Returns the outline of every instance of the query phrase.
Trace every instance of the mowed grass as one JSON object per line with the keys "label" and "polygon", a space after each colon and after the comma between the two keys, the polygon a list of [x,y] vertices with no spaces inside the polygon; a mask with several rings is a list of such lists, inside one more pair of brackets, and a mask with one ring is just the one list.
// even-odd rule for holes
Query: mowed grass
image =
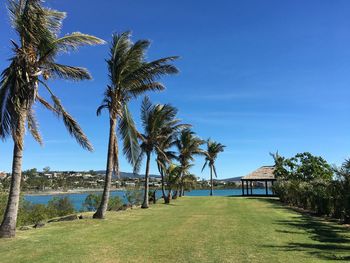
{"label": "mowed grass", "polygon": [[40,229],[25,231],[18,231],[16,239],[11,240],[0,240],[0,262],[135,262],[311,262],[350,261],[350,230],[339,225],[299,214],[283,206],[275,199],[261,198],[217,197],[184,197],[170,205],[157,204],[147,210],[135,209],[122,212],[110,212],[106,220],[99,220],[87,219],[71,222],[51,223]]}

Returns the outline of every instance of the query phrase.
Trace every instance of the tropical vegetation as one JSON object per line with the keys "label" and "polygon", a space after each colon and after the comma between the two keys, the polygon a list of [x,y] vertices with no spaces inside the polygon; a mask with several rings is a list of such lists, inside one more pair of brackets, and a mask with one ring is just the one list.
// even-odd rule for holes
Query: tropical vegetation
{"label": "tropical vegetation", "polygon": [[[52,198],[47,204],[34,204],[24,199],[22,194],[19,199],[19,205],[18,216],[16,222],[17,227],[37,224],[45,222],[49,219],[60,217],[72,214],[76,212],[74,207],[71,201],[68,197],[61,197],[63,198],[56,197]],[[7,197],[4,193],[0,193],[0,218],[2,218],[5,211],[7,201]]]}
{"label": "tropical vegetation", "polygon": [[[62,261],[89,262],[98,260],[102,262],[192,262],[278,262],[311,262],[321,260],[340,260],[349,261],[349,231],[343,226],[334,222],[327,222],[314,215],[334,218],[343,223],[350,223],[350,160],[346,160],[341,167],[333,167],[322,158],[306,152],[287,158],[277,154],[271,154],[275,162],[274,173],[277,180],[272,189],[279,198],[184,197],[185,192],[197,187],[204,188],[209,187],[206,180],[200,182],[192,170],[197,157],[204,158],[202,173],[207,166],[210,171],[210,197],[214,194],[217,158],[225,149],[224,145],[211,139],[203,140],[195,132],[190,124],[184,124],[178,117],[178,109],[171,104],[152,103],[146,95],[141,104],[141,119],[139,127],[129,109],[130,103],[151,92],[164,90],[166,86],[159,81],[165,76],[177,74],[179,70],[174,64],[178,57],[172,56],[151,60],[145,58],[150,45],[150,40],[132,41],[131,32],[113,33],[107,61],[109,83],[105,86],[101,104],[97,108],[97,117],[106,109],[109,127],[106,166],[102,181],[92,170],[88,180],[74,178],[68,173],[49,179],[48,167],[41,173],[34,169],[22,172],[22,162],[26,129],[39,144],[43,143],[35,115],[35,105],[40,104],[62,120],[70,135],[74,137],[80,146],[89,151],[93,151],[93,147],[77,121],[68,113],[49,85],[49,80],[58,78],[72,81],[90,80],[92,77],[86,68],[57,63],[58,56],[75,50],[84,45],[96,45],[106,43],[102,39],[78,32],[60,36],[65,13],[46,7],[43,0],[8,0],[8,9],[12,25],[18,40],[11,40],[12,56],[0,79],[0,139],[12,138],[14,144],[11,176],[1,180],[0,205],[0,238],[10,238],[16,235],[16,227],[25,226],[19,233],[20,238],[8,241],[0,240],[0,262],[55,262]],[[71,222],[59,222],[34,232],[29,225],[39,224],[55,217],[63,217],[70,215],[78,219],[75,208],[69,197],[53,198],[47,205],[29,203],[23,196],[23,191],[37,190],[42,191],[48,186],[54,189],[66,190],[73,185],[87,186],[92,182],[95,187],[103,186],[103,194],[89,194],[84,201],[81,219]],[[123,154],[135,172],[139,173],[145,157],[144,187],[139,189],[141,182],[126,190],[124,198],[110,196],[111,187],[120,173],[120,142]],[[150,166],[154,160],[161,178],[160,185],[165,205],[156,204],[156,187],[150,190]],[[137,206],[151,209],[133,209]]]}
{"label": "tropical vegetation", "polygon": [[177,196],[183,197],[185,190],[185,183],[186,175],[190,174],[190,169],[193,165],[194,157],[200,155],[204,155],[204,151],[200,148],[204,141],[197,136],[192,130],[188,128],[181,131],[175,143],[175,145],[178,151],[178,159],[180,164],[181,170],[179,181],[179,187],[176,191],[174,196],[175,200]]}
{"label": "tropical vegetation", "polygon": [[[58,64],[55,60],[58,55],[74,50],[83,45],[92,45],[105,43],[104,41],[96,37],[77,32],[60,37],[58,36],[61,30],[62,22],[66,16],[65,13],[45,7],[41,0],[23,0],[19,1],[9,0],[8,7],[12,26],[18,37],[18,42],[11,39],[13,55],[10,61],[10,65],[1,73],[0,90],[0,136],[3,140],[11,136],[14,142],[12,173],[12,178],[7,206],[0,229],[0,237],[11,237],[15,236],[16,223],[19,204],[25,129],[25,124],[37,143],[43,144],[43,140],[39,132],[33,105],[39,103],[62,119],[69,132],[83,148],[92,151],[93,147],[79,125],[65,109],[58,98],[47,84],[47,80],[54,78],[70,79],[77,81],[92,78],[86,68]],[[52,104],[39,94],[39,87],[43,88],[52,100]]]}
{"label": "tropical vegetation", "polygon": [[137,134],[141,142],[140,147],[141,151],[139,156],[135,165],[135,171],[138,172],[142,159],[146,154],[146,165],[144,191],[144,198],[142,208],[149,208],[149,175],[151,155],[153,153],[157,153],[158,159],[162,159],[168,161],[168,157],[167,153],[163,151],[162,142],[166,141],[188,125],[181,124],[179,119],[176,119],[177,109],[168,104],[157,104],[153,105],[150,101],[148,97],[145,97],[142,103],[141,112],[141,118],[144,131],[145,132]]}
{"label": "tropical vegetation", "polygon": [[114,34],[110,49],[109,59],[107,61],[110,82],[106,89],[102,103],[97,110],[97,115],[100,115],[103,109],[107,109],[109,116],[109,139],[107,156],[106,175],[102,199],[99,207],[93,217],[103,219],[107,210],[110,191],[112,174],[118,174],[119,170],[118,152],[119,154],[118,137],[116,131],[117,127],[123,143],[123,152],[128,161],[135,167],[140,150],[137,139],[137,131],[128,107],[129,101],[149,91],[160,91],[165,88],[163,84],[157,81],[163,75],[175,74],[179,71],[175,66],[171,64],[177,57],[173,56],[159,59],[149,62],[145,60],[146,51],[151,43],[147,40],[140,40],[134,43],[130,39],[130,32],[125,32],[121,34]]}
{"label": "tropical vegetation", "polygon": [[275,161],[275,174],[277,181],[273,188],[274,192],[279,196],[281,201],[289,205],[299,207],[303,209],[311,211],[321,216],[327,216],[339,219],[346,223],[350,223],[350,161],[346,160],[340,168],[330,166],[322,157],[314,156],[307,152],[297,154],[291,158],[285,158],[277,153],[272,155]]}

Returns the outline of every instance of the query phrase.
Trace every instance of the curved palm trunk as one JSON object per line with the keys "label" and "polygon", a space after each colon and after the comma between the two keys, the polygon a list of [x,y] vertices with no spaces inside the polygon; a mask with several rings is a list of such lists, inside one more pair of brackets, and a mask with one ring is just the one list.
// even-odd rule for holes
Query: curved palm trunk
{"label": "curved palm trunk", "polygon": [[20,194],[20,188],[22,169],[23,145],[25,129],[25,118],[27,117],[22,115],[18,121],[19,136],[18,141],[14,143],[14,145],[12,171],[11,183],[9,195],[6,209],[0,229],[0,238],[10,238],[15,236],[18,211]]}
{"label": "curved palm trunk", "polygon": [[[93,216],[93,218],[97,219],[101,219],[105,218],[106,210],[107,212],[109,198],[110,194],[111,181],[113,172],[114,162],[114,155],[118,155],[118,151],[117,139],[115,134],[116,124],[116,120],[110,118],[109,144],[108,145],[107,161],[106,174],[103,194],[102,197],[99,207]],[[117,166],[119,170],[119,168],[118,164],[115,165]],[[115,154],[114,150],[116,150],[117,151]],[[118,162],[118,159],[116,159],[116,162]]]}
{"label": "curved palm trunk", "polygon": [[142,208],[148,208],[149,206],[149,174],[150,158],[150,154],[151,153],[147,152],[146,170],[145,175],[144,193],[144,198],[143,203],[141,207]]}
{"label": "curved palm trunk", "polygon": [[211,164],[210,167],[210,177],[211,185],[210,196],[213,196],[213,174],[212,176],[213,168]]}

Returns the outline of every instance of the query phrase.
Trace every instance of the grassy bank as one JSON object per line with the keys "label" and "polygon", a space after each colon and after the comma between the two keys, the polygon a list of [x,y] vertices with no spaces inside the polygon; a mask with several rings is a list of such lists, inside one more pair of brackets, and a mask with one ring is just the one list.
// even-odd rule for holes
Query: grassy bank
{"label": "grassy bank", "polygon": [[41,229],[25,231],[19,231],[15,240],[0,240],[0,262],[7,262],[317,262],[333,260],[350,260],[350,231],[342,226],[305,216],[299,214],[281,206],[276,200],[268,199],[229,197],[185,197],[168,206],[160,204],[152,207],[147,210],[136,209],[118,213],[114,212],[109,213],[107,219],[102,221],[87,219],[72,222],[52,223]]}

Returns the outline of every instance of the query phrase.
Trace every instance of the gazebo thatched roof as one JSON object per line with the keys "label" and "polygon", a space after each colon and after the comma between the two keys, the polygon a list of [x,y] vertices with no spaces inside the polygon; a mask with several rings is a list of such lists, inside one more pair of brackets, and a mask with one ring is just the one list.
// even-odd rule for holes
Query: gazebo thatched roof
{"label": "gazebo thatched roof", "polygon": [[241,180],[252,180],[256,181],[260,180],[264,181],[265,180],[275,180],[275,177],[273,173],[275,169],[275,167],[273,166],[263,166],[258,169],[247,175],[241,178]]}

